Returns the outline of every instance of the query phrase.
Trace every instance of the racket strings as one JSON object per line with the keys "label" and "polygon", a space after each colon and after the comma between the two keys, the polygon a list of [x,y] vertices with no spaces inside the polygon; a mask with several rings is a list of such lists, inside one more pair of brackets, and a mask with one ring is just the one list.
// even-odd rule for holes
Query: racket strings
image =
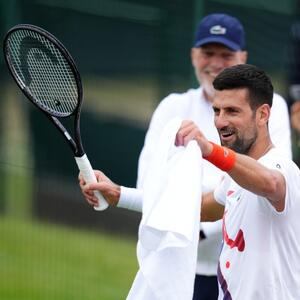
{"label": "racket strings", "polygon": [[9,37],[7,45],[7,49],[11,61],[12,69],[16,76],[19,83],[31,96],[34,101],[43,109],[55,115],[64,116],[70,115],[77,107],[79,97],[78,93],[77,82],[72,67],[60,50],[53,42],[39,33],[26,29],[13,32]]}

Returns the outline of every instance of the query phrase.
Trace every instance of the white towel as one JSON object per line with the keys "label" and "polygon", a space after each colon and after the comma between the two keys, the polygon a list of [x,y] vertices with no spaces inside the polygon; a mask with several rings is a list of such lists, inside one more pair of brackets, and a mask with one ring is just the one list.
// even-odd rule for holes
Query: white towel
{"label": "white towel", "polygon": [[200,149],[195,141],[191,141],[186,148],[174,146],[176,134],[181,124],[181,119],[174,119],[166,125],[161,135],[160,142],[157,146],[157,154],[153,161],[145,182],[143,197],[143,214],[139,229],[139,239],[137,249],[137,255],[140,268],[138,272],[126,300],[192,300],[194,280],[196,270],[197,248],[199,235],[202,170],[202,157]]}

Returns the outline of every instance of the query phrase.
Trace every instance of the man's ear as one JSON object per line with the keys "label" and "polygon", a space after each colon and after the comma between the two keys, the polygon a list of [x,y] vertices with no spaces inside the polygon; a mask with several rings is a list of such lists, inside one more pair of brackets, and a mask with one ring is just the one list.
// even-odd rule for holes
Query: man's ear
{"label": "man's ear", "polygon": [[194,67],[196,66],[196,62],[199,49],[197,48],[193,48],[195,47],[191,48],[190,56],[191,58],[191,62]]}
{"label": "man's ear", "polygon": [[268,104],[264,104],[259,107],[258,108],[256,112],[257,121],[259,126],[263,126],[263,125],[267,124],[270,117],[270,111],[271,109],[269,105]]}

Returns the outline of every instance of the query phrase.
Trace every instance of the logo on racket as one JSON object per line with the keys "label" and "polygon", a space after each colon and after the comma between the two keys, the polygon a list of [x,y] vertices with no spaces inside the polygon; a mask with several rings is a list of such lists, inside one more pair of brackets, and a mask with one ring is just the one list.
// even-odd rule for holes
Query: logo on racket
{"label": "logo on racket", "polygon": [[[22,40],[20,44],[20,48],[19,50],[21,66],[23,72],[25,83],[26,85],[30,85],[32,80],[32,77],[29,71],[28,60],[29,52],[33,50],[33,49],[37,49],[42,52],[35,52],[33,55],[35,60],[37,61],[41,61],[42,64],[43,57],[42,53],[43,53],[48,57],[49,57],[51,61],[54,65],[58,63],[58,61],[54,54],[41,42],[35,38],[33,37],[27,36],[22,39]],[[28,45],[32,45],[29,49]]]}

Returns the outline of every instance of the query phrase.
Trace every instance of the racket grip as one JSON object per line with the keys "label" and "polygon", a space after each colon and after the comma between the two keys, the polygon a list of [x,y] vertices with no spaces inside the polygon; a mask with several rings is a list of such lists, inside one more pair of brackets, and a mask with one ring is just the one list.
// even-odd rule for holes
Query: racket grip
{"label": "racket grip", "polygon": [[[83,176],[84,180],[88,183],[96,183],[97,181],[94,171],[90,163],[86,154],[85,154],[81,157],[75,157],[75,159],[79,169]],[[107,202],[99,191],[94,191],[95,196],[98,198],[98,206],[94,206],[94,209],[100,211],[104,210],[109,206]]]}

